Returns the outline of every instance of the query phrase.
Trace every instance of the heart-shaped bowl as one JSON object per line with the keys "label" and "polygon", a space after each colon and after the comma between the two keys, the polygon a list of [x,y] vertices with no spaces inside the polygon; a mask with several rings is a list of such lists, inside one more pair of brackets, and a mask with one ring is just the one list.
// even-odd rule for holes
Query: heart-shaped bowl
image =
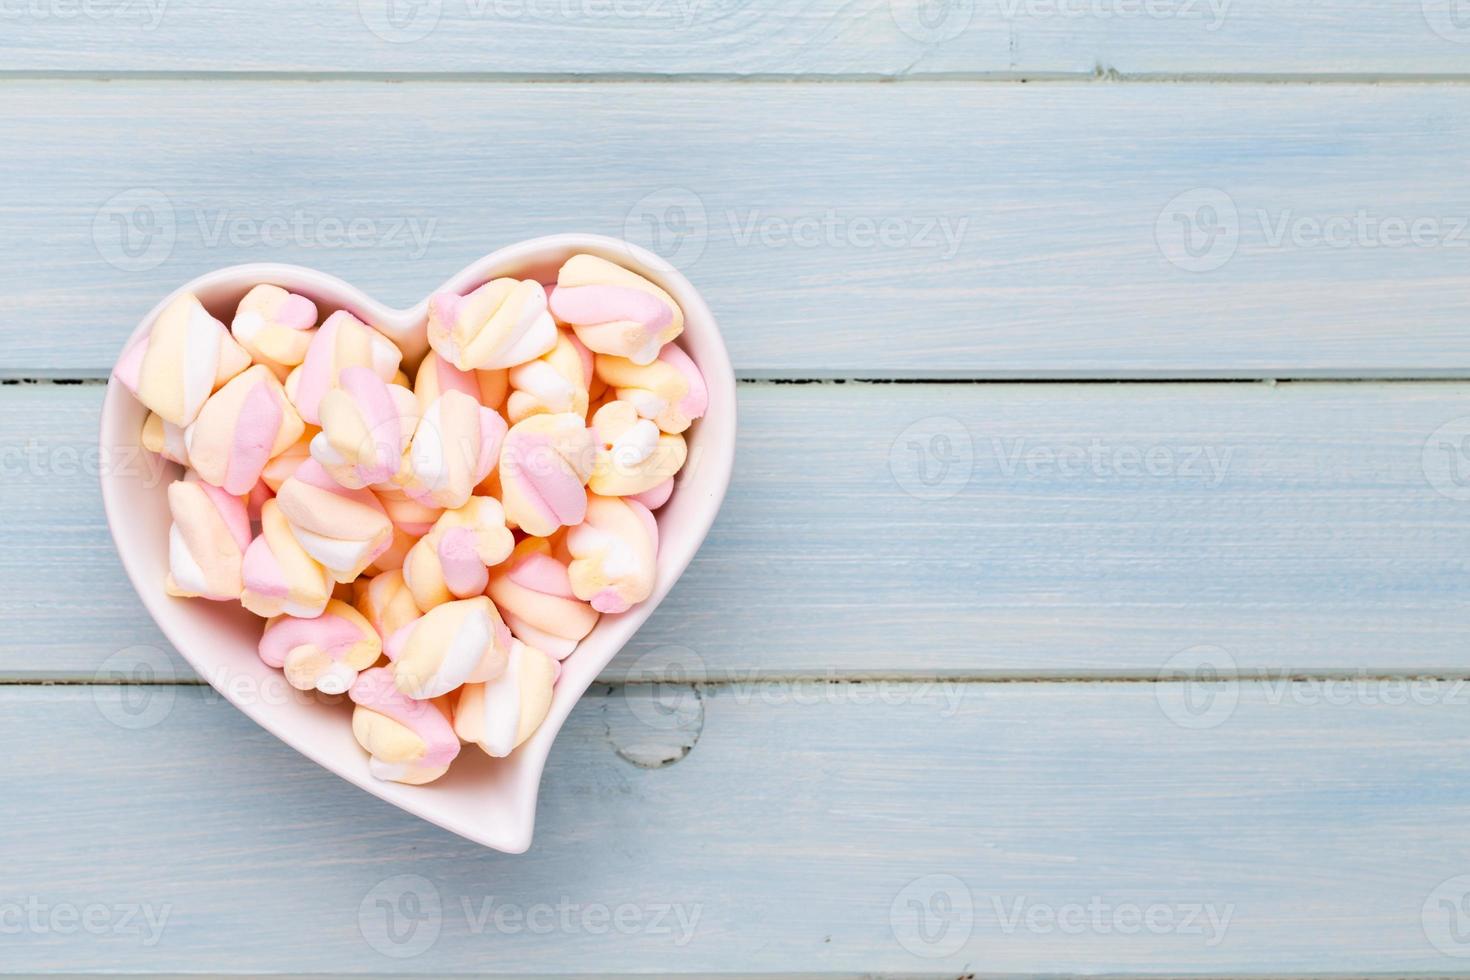
{"label": "heart-shaped bowl", "polygon": [[[657,606],[692,559],[712,524],[727,488],[733,464],[736,423],[735,378],[716,321],[697,290],[663,259],[629,242],[588,234],[563,234],[526,241],[499,250],[469,265],[438,289],[462,294],[503,275],[552,283],[562,262],[578,252],[598,255],[641,274],[673,295],[687,318],[679,343],[703,372],[709,391],[708,413],[686,433],[690,453],[670,501],[657,513],[660,535],[655,588],[648,600],[622,614],[606,615],[563,663],[549,713],[537,731],[509,757],[495,760],[477,751],[464,751],[444,777],[425,786],[378,781],[369,774],[366,756],[351,734],[347,700],[297,692],[256,654],[263,621],[236,604],[170,597],[163,588],[168,564],[167,484],[179,474],[176,466],[103,465],[101,487],[108,523],[124,567],[142,601],[169,640],[210,684],[255,721],[318,764],[392,804],[460,835],[499,850],[520,854],[531,844],[540,778],[553,741],[578,699]],[[426,350],[427,298],[408,310],[388,309],[348,283],[308,268],[276,264],[246,264],[211,272],[181,286],[145,316],[132,337],[145,333],[165,306],[179,293],[194,292],[211,313],[228,324],[241,297],[254,285],[270,282],[313,299],[324,314],[343,308],[378,328],[404,348],[406,363],[416,364]],[[147,412],[115,379],[109,383],[101,417],[101,458],[110,461],[144,459],[140,435]]]}

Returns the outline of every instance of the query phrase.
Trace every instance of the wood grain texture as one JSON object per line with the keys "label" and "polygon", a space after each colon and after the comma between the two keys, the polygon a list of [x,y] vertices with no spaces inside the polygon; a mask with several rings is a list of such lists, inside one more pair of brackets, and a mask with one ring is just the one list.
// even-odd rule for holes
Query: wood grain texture
{"label": "wood grain texture", "polygon": [[[1224,649],[1227,669],[1248,673],[1466,674],[1463,615],[1470,592],[1470,493],[1453,482],[1470,465],[1459,440],[1470,428],[1466,386],[1446,383],[1138,385],[742,385],[736,475],[721,517],[682,582],[604,676],[618,681],[643,657],[674,644],[684,666],[723,681],[777,676],[1152,677],[1179,652],[1204,644]],[[118,650],[138,645],[167,648],[121,573],[97,500],[95,442],[101,386],[12,385],[0,388],[0,447],[8,485],[0,509],[8,540],[0,561],[0,678],[88,679]],[[141,460],[119,453],[109,465],[142,467]]]}
{"label": "wood grain texture", "polygon": [[706,294],[724,327],[737,368],[746,377],[1464,377],[1470,370],[1470,295],[1463,287],[1470,203],[1461,163],[1470,153],[1470,88],[1459,86],[1118,85],[545,85],[337,82],[73,82],[13,80],[0,104],[0,168],[0,292],[5,295],[0,371],[10,376],[103,376],[127,333],[163,292],[210,268],[250,260],[317,264],[397,304],[410,305],[463,264],[501,244],[554,231],[584,230],[624,235],[662,247]]}
{"label": "wood grain texture", "polygon": [[929,74],[997,76],[1090,75],[1099,70],[1135,74],[1446,75],[1470,69],[1470,27],[1455,19],[1452,2],[1408,0],[1197,0],[990,0],[932,5],[910,0],[441,0],[413,3],[335,0],[304,5],[284,0],[223,0],[209,5],[138,0],[108,4],[14,4],[6,8],[0,65],[9,70],[72,72],[259,72],[470,73],[494,75],[807,76],[921,77]]}
{"label": "wood grain texture", "polygon": [[[546,770],[536,845],[519,858],[489,852],[392,809],[310,764],[211,695],[191,687],[0,689],[0,737],[28,750],[5,755],[3,782],[14,787],[0,851],[7,922],[36,905],[44,923],[6,936],[6,969],[417,974],[798,973],[837,977],[1102,974],[1246,976],[1453,973],[1462,965],[1431,944],[1451,940],[1449,911],[1433,901],[1438,885],[1470,871],[1470,720],[1463,691],[1445,687],[1395,704],[1327,701],[1307,685],[1279,689],[1253,682],[1209,691],[1225,709],[1213,728],[1181,729],[1171,718],[1189,694],[1178,684],[960,684],[948,702],[915,686],[894,686],[886,701],[837,687],[814,703],[793,703],[781,687],[665,689],[658,704],[699,713],[698,742],[680,762],[654,771],[629,765],[617,752],[662,724],[649,690],[590,692],[562,733]],[[63,933],[48,926],[51,909],[140,907],[127,930]],[[582,917],[601,906],[625,916],[616,929]],[[913,904],[933,910],[921,940]]]}

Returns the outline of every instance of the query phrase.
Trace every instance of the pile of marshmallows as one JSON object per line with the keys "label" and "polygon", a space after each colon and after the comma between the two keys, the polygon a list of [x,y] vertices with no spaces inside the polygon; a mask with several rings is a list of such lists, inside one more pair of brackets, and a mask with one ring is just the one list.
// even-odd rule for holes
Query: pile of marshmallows
{"label": "pile of marshmallows", "polygon": [[141,438],[148,449],[186,467],[184,478],[170,484],[169,594],[239,602],[266,620],[258,654],[299,689],[349,695],[354,705],[352,728],[376,778],[420,785],[441,777],[466,742],[497,758],[513,752],[544,720],[564,660],[604,613],[620,613],[651,596],[659,534],[652,512],[667,502],[687,453],[683,432],[706,411],[708,394],[698,368],[673,341],[683,331],[683,312],[668,293],[643,277],[602,258],[580,253],[560,267],[556,284],[498,278],[465,295],[436,294],[429,303],[428,352],[410,384],[397,345],[346,310],[334,312],[319,325],[315,303],[275,285],[257,285],[242,299],[228,331],[191,293],[177,297],[121,356],[114,376],[150,410]]}

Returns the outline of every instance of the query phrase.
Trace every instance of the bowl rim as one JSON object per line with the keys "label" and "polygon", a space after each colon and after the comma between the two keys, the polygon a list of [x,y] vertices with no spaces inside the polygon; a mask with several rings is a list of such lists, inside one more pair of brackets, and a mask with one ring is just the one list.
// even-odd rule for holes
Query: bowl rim
{"label": "bowl rim", "polygon": [[[244,263],[207,271],[172,290],[142,318],[123,344],[124,350],[151,327],[159,313],[180,294],[238,287],[241,293],[264,281],[311,296],[334,295],[350,299],[353,311],[399,343],[423,326],[432,294],[447,291],[465,293],[483,283],[560,252],[557,266],[572,254],[587,251],[631,268],[670,293],[685,312],[684,348],[705,376],[710,398],[707,414],[698,424],[701,506],[692,525],[660,530],[659,566],[653,595],[626,613],[602,616],[590,637],[602,630],[606,648],[590,673],[578,665],[585,677],[576,693],[556,698],[538,730],[500,765],[512,766],[510,796],[518,805],[494,826],[473,824],[417,805],[433,788],[378,781],[366,773],[345,770],[323,750],[287,735],[285,717],[268,706],[241,703],[211,675],[210,664],[178,635],[179,606],[122,546],[119,529],[127,519],[122,498],[125,477],[104,466],[99,479],[104,511],[115,549],[132,586],[162,633],[190,666],[236,708],[292,748],[335,775],[419,817],[478,843],[509,853],[522,853],[531,845],[541,778],[550,748],[572,710],[598,676],[659,605],[702,545],[725,497],[733,470],[736,432],[736,381],[719,325],[701,294],[677,268],[653,252],[621,239],[586,233],[560,233],[512,243],[473,261],[407,309],[384,306],[363,289],[330,274],[309,267],[279,263]],[[99,440],[104,460],[120,445],[138,445],[138,435],[127,436],[119,418],[137,405],[131,394],[110,374],[99,420]],[[687,542],[665,561],[665,543],[681,539]],[[404,359],[416,361],[427,348],[427,341]],[[690,348],[697,337],[699,354]]]}

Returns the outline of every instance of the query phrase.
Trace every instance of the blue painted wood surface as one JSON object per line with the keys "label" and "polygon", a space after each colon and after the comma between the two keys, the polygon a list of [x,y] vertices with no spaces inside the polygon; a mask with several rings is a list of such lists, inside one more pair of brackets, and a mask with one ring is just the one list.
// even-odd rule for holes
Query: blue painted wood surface
{"label": "blue painted wood surface", "polygon": [[[0,456],[0,779],[9,819],[0,840],[0,972],[500,974],[505,976],[1452,975],[1470,974],[1470,876],[1464,627],[1470,568],[1470,232],[1470,22],[1442,0],[1141,3],[593,0],[544,4],[448,0],[291,3],[28,0],[0,7],[0,374]],[[200,686],[147,620],[111,553],[96,492],[95,437],[100,385],[123,338],[160,293],[210,267],[254,259],[314,263],[405,306],[473,257],[516,238],[569,229],[625,234],[662,248],[711,298],[741,375],[742,446],[728,507],[685,580],[575,713],[549,764],[536,846],[522,858],[489,853],[400,813],[315,769]]]}

